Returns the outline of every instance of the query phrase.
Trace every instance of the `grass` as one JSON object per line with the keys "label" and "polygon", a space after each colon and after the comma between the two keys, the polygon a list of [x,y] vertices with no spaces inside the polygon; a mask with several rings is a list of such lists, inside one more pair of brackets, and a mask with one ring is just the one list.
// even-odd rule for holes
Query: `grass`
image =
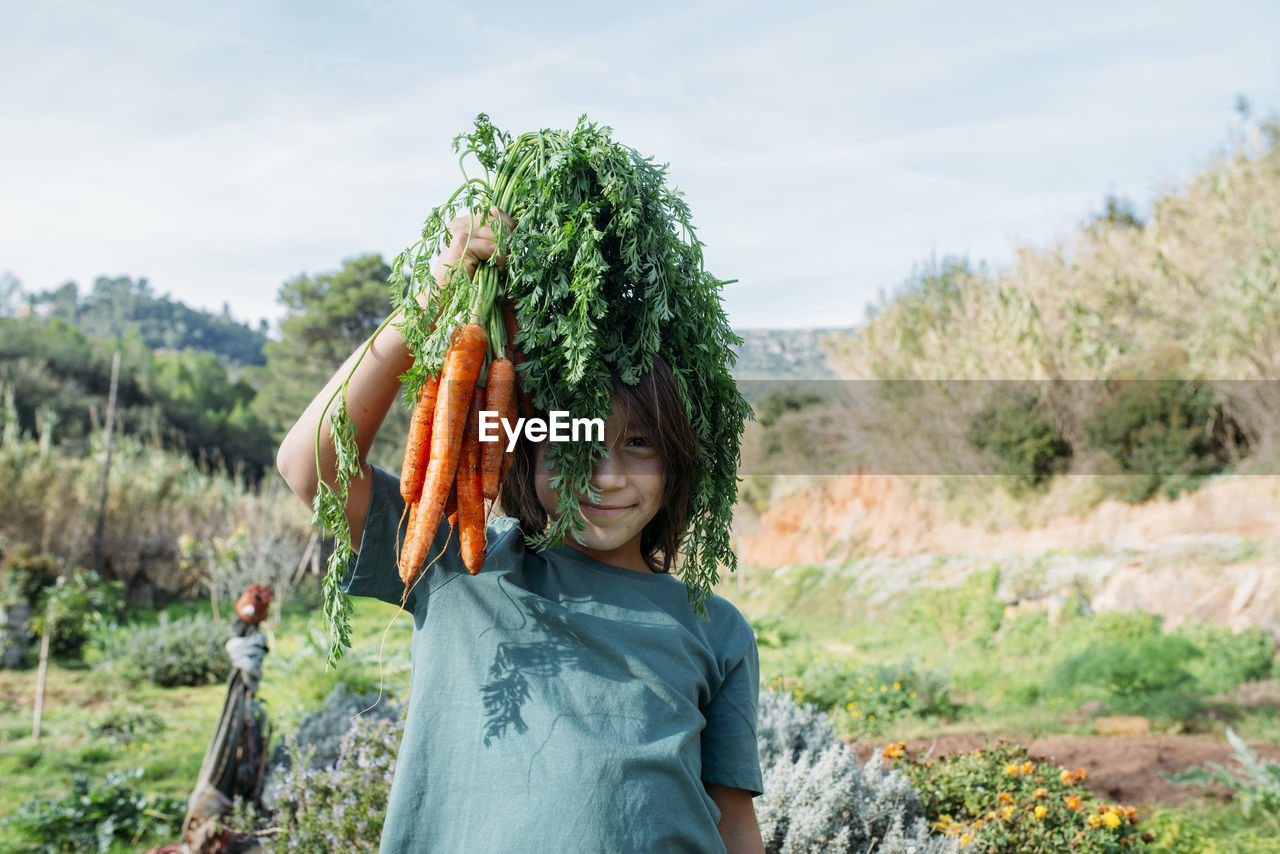
{"label": "grass", "polygon": [[[52,662],[48,671],[41,744],[34,743],[31,730],[36,670],[0,670],[0,780],[0,822],[35,796],[62,796],[70,790],[72,778],[77,773],[99,778],[116,769],[144,767],[143,791],[186,798],[192,791],[226,695],[225,683],[193,687],[161,688],[148,684],[121,686],[97,666],[91,655],[88,662]],[[268,631],[272,649],[265,659],[259,699],[266,705],[275,734],[294,730],[306,715],[318,709],[331,689],[340,681],[359,691],[378,690],[378,644],[397,609],[373,600],[355,599],[352,626],[356,645],[334,669],[325,670],[320,618],[299,608],[286,608],[278,625]],[[164,729],[147,740],[122,743],[91,734],[92,727],[112,705],[120,703],[152,710],[162,718]],[[382,659],[386,693],[392,696],[408,695],[408,643],[413,623],[402,614],[388,632]],[[173,617],[210,609],[206,600],[188,609],[176,604],[164,609]],[[159,616],[152,610],[138,613],[139,623],[155,623]],[[0,823],[0,851],[13,841]],[[172,840],[142,840],[149,846]]]}

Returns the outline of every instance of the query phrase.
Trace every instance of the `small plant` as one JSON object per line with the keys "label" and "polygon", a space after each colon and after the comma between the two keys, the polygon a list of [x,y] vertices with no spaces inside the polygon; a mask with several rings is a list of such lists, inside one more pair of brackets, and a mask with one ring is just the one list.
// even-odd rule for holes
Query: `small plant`
{"label": "small plant", "polygon": [[1124,854],[1143,850],[1149,834],[1139,833],[1137,809],[1113,804],[1098,804],[1081,784],[1088,774],[1084,769],[1068,770],[1050,763],[1031,760],[1023,746],[1004,744],[938,760],[911,758],[902,742],[885,747],[882,755],[902,769],[920,792],[928,819],[934,828],[958,839],[960,846],[989,854],[1057,854],[1068,851],[1084,854]]}
{"label": "small plant", "polygon": [[263,798],[272,811],[269,820],[280,829],[279,835],[270,837],[267,851],[327,851],[374,852],[378,850],[386,806],[403,729],[403,719],[398,716],[387,718],[357,718],[342,739],[336,760],[330,765],[318,767],[311,759],[311,750],[298,751],[294,737],[286,737],[299,760],[270,781]]}
{"label": "small plant", "polygon": [[1125,642],[1092,644],[1083,652],[1064,661],[1058,668],[1057,679],[1063,693],[1078,685],[1093,685],[1108,692],[1114,711],[1182,720],[1194,716],[1202,709],[1197,695],[1198,686],[1185,664],[1201,655],[1200,650],[1183,637],[1171,634],[1152,636]]}
{"label": "small plant", "polygon": [[131,683],[148,681],[162,687],[202,685],[227,679],[230,671],[230,662],[223,645],[230,636],[230,626],[200,615],[172,621],[162,613],[157,626],[118,628],[102,637],[103,652],[120,677]]}
{"label": "small plant", "polygon": [[1259,758],[1229,726],[1226,730],[1227,738],[1234,750],[1239,769],[1231,770],[1213,762],[1206,767],[1194,767],[1180,775],[1169,777],[1177,783],[1220,784],[1232,790],[1246,817],[1262,819],[1280,831],[1280,763]]}
{"label": "small plant", "polygon": [[754,805],[768,854],[800,854],[807,852],[899,854],[941,854],[954,850],[954,843],[930,834],[925,822],[922,801],[903,775],[883,767],[880,755],[872,755],[866,764],[860,764],[850,749],[835,737],[827,719],[811,706],[798,706],[786,697],[767,690],[761,692],[758,735],[765,789]]}
{"label": "small plant", "polygon": [[101,715],[91,728],[90,733],[95,736],[108,739],[122,745],[153,738],[165,730],[166,726],[162,717],[149,708],[121,703],[112,706]]}
{"label": "small plant", "polygon": [[136,848],[139,841],[150,836],[177,832],[186,810],[185,800],[176,797],[141,795],[134,784],[142,775],[142,769],[110,773],[102,783],[95,784],[79,774],[74,779],[71,792],[63,798],[37,798],[24,804],[5,824],[19,836],[38,844],[37,850],[44,852],[107,852],[115,842],[123,842]]}

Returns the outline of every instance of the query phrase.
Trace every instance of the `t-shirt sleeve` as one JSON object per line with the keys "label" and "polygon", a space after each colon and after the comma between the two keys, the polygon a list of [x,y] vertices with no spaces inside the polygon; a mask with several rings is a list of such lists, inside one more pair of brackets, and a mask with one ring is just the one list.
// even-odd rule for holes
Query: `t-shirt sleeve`
{"label": "t-shirt sleeve", "polygon": [[[400,607],[405,588],[399,577],[397,556],[398,546],[403,540],[407,523],[404,501],[400,494],[398,478],[375,466],[372,470],[370,502],[363,530],[360,550],[349,563],[341,588],[350,595],[376,598]],[[450,540],[449,535],[450,528],[447,519],[442,519],[428,554],[427,563],[435,558]],[[454,542],[435,567],[452,566],[457,555],[457,546]],[[416,603],[416,587],[403,604],[412,613]]]}
{"label": "t-shirt sleeve", "polygon": [[739,639],[741,654],[730,666],[719,691],[714,695],[704,711],[706,722],[701,738],[703,782],[744,789],[756,796],[763,792],[762,774],[758,755],[757,718],[759,683],[758,653],[754,635],[744,618],[735,614],[740,626],[736,634],[746,636]]}

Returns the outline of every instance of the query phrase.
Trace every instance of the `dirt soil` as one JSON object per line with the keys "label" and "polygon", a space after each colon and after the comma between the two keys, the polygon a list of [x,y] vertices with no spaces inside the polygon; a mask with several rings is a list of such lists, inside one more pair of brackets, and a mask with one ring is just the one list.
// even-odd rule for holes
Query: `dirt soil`
{"label": "dirt soil", "polygon": [[[1089,775],[1084,785],[1100,800],[1135,806],[1172,806],[1193,803],[1226,802],[1231,792],[1223,786],[1186,785],[1173,783],[1162,775],[1185,772],[1189,767],[1217,763],[1229,769],[1238,768],[1233,751],[1222,737],[1214,735],[1189,735],[1155,734],[1151,735],[1096,736],[1054,735],[1038,738],[1013,735],[1003,736],[1001,740],[1025,745],[1032,759],[1052,762],[1067,769],[1085,768]],[[909,754],[916,757],[926,753],[935,758],[962,753],[987,746],[991,740],[981,736],[946,736],[935,739],[907,742]],[[1280,761],[1280,746],[1251,742],[1250,747],[1261,756]],[[866,757],[873,745],[860,744],[854,746],[860,757]]]}

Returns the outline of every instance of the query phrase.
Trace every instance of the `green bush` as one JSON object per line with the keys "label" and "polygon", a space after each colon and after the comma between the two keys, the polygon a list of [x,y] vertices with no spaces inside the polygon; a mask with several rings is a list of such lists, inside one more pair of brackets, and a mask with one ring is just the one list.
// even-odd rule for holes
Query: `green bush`
{"label": "green bush", "polygon": [[225,680],[230,672],[230,662],[224,648],[225,641],[231,636],[229,625],[201,615],[171,621],[166,614],[162,614],[157,626],[117,628],[102,638],[103,652],[118,676],[132,683],[148,681],[162,687],[193,686]]}
{"label": "green bush", "polygon": [[63,798],[37,798],[26,803],[5,824],[21,837],[37,845],[34,850],[44,852],[107,852],[115,841],[135,846],[140,839],[159,834],[177,832],[186,812],[186,802],[180,798],[139,794],[134,784],[142,775],[142,769],[109,773],[104,781],[95,784],[79,774],[74,779],[71,792]]}
{"label": "green bush", "polygon": [[944,643],[952,647],[967,642],[986,647],[999,629],[1003,620],[1003,606],[997,594],[1000,577],[999,567],[993,566],[989,569],[970,573],[958,585],[947,587],[928,587],[920,589],[907,599],[901,608],[902,617],[910,628],[928,635],[940,636]]}
{"label": "green bush", "polygon": [[946,680],[940,674],[918,671],[908,662],[865,668],[843,659],[818,658],[812,660],[793,676],[775,678],[770,686],[771,690],[790,695],[796,702],[810,704],[822,711],[833,711],[840,728],[857,736],[875,735],[905,718],[950,717],[956,708],[950,699]]}
{"label": "green bush", "polygon": [[1267,678],[1271,674],[1276,647],[1274,638],[1268,631],[1252,625],[1237,633],[1228,627],[1209,624],[1188,624],[1178,628],[1174,634],[1185,638],[1199,649],[1202,655],[1187,662],[1187,669],[1206,693],[1223,693],[1245,682]]}
{"label": "green bush", "polygon": [[1184,720],[1199,713],[1201,706],[1196,696],[1198,687],[1185,665],[1202,654],[1190,641],[1175,635],[1157,635],[1116,643],[1093,643],[1083,652],[1069,658],[1058,666],[1056,679],[1064,693],[1079,685],[1097,686],[1107,692],[1112,704],[1112,711],[1178,720]]}
{"label": "green bush", "polygon": [[1145,850],[1136,810],[1118,805],[1095,803],[1092,795],[1080,784],[1088,775],[1082,768],[1070,771],[1050,763],[1032,761],[1023,746],[1004,744],[929,762],[908,755],[902,742],[885,748],[883,754],[906,773],[923,799],[927,818],[935,829],[958,838],[961,847],[990,854],[1058,854],[1068,851],[1084,854],[1123,854]]}
{"label": "green bush", "polygon": [[965,439],[976,448],[991,453],[1000,461],[999,473],[1005,476],[1011,493],[1017,495],[1045,485],[1053,475],[1066,470],[1071,456],[1071,448],[1059,431],[1054,419],[1045,412],[1036,395],[1020,390],[1011,390],[1003,399],[989,404],[977,413],[971,423]]}
{"label": "green bush", "polygon": [[97,718],[90,730],[91,735],[113,741],[120,745],[145,741],[163,732],[166,728],[163,718],[151,709],[136,705],[119,703],[110,707]]}
{"label": "green bush", "polygon": [[1117,383],[1110,397],[1083,424],[1089,445],[1106,453],[1124,476],[1104,480],[1106,491],[1132,504],[1144,501],[1159,493],[1170,498],[1197,487],[1208,476],[1224,470],[1245,443],[1242,433],[1216,400],[1211,386],[1192,381],[1133,381]]}

